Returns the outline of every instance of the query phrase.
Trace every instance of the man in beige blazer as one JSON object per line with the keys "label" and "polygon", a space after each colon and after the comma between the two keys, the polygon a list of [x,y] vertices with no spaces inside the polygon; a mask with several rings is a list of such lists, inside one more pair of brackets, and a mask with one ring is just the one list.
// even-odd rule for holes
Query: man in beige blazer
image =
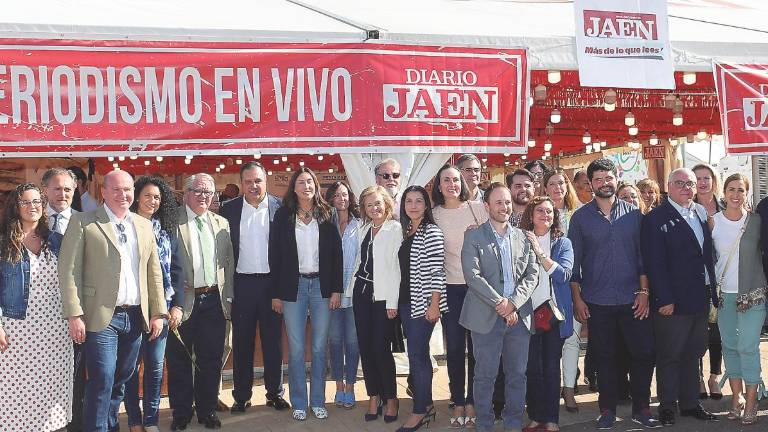
{"label": "man in beige blazer", "polygon": [[184,271],[184,285],[182,307],[171,308],[170,329],[179,331],[168,337],[166,353],[170,405],[173,411],[172,430],[185,430],[193,415],[193,400],[199,423],[210,429],[217,429],[222,426],[216,412],[225,342],[233,295],[234,259],[228,220],[209,211],[215,189],[214,179],[208,174],[196,174],[187,179],[184,198],[185,204],[179,213],[179,224],[180,252],[172,257]]}
{"label": "man in beige blazer", "polygon": [[167,313],[157,248],[151,224],[148,220],[136,217],[129,210],[134,194],[133,180],[127,172],[117,170],[104,176],[103,195],[106,203],[95,211],[73,214],[64,237],[58,264],[58,270],[64,316],[68,318],[70,335],[76,344],[84,344],[88,379],[86,383],[83,430],[87,432],[114,430],[118,427],[117,416],[119,406],[123,398],[123,386],[133,373],[141,344],[142,331],[149,331],[153,340],[162,330]]}

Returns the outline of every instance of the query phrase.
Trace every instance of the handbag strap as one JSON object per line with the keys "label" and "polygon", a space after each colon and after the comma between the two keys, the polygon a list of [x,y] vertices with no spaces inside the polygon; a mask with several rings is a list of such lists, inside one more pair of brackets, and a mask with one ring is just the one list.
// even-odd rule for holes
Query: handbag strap
{"label": "handbag strap", "polygon": [[479,226],[480,224],[478,220],[472,207],[471,201],[467,201],[467,204],[470,211],[474,220],[476,226]]}
{"label": "handbag strap", "polygon": [[[551,276],[548,275],[550,288],[550,299],[554,299],[554,291]],[[549,234],[550,236],[550,249],[549,253],[551,254],[551,250],[554,245],[555,239],[552,238],[551,234]],[[536,259],[539,264],[539,265],[543,271],[544,269],[543,263],[539,260],[538,256],[537,255]],[[532,247],[534,247],[533,243],[527,235],[525,237],[532,245]],[[557,265],[557,264],[553,259],[554,264],[552,265]]]}
{"label": "handbag strap", "polygon": [[725,265],[721,274],[718,278],[718,286],[722,286],[728,268],[732,260],[735,251],[738,247],[740,243],[740,240],[745,231],[750,217],[748,212],[745,220],[733,244],[730,249]]}

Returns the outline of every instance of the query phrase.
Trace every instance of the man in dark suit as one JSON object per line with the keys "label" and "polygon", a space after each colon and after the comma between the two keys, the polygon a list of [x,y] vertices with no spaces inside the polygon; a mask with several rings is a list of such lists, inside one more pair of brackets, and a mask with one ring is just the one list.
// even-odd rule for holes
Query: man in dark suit
{"label": "man in dark suit", "polygon": [[681,415],[709,421],[717,420],[716,416],[705,410],[699,402],[699,380],[698,361],[707,349],[708,339],[708,312],[711,301],[716,301],[712,295],[712,286],[715,282],[712,239],[707,223],[707,212],[702,206],[693,202],[697,178],[691,170],[682,168],[674,171],[669,175],[668,186],[669,199],[645,216],[642,226],[641,246],[645,269],[650,281],[651,305],[654,312],[654,326],[656,341],[658,392],[660,403],[660,419],[663,425],[675,424],[675,408],[679,407]]}
{"label": "man in dark suit", "polygon": [[272,282],[268,257],[268,244],[275,213],[281,205],[280,199],[267,193],[266,171],[259,162],[250,162],[243,165],[240,171],[242,196],[227,202],[220,208],[220,215],[229,221],[235,263],[234,296],[232,307],[233,347],[233,379],[234,383],[232,413],[244,412],[251,404],[256,327],[259,326],[264,367],[264,379],[267,392],[267,405],[281,411],[291,406],[283,399],[282,370],[282,335],[281,316],[271,309],[271,286]]}

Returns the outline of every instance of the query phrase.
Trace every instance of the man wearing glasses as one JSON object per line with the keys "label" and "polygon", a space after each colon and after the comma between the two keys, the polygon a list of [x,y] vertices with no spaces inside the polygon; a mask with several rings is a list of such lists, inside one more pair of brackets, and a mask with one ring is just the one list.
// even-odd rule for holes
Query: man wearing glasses
{"label": "man wearing glasses", "polygon": [[174,299],[173,304],[183,304],[183,308],[172,307],[169,326],[173,333],[168,338],[166,353],[170,405],[173,411],[171,430],[185,430],[193,415],[193,401],[199,422],[209,429],[220,429],[221,423],[215,412],[217,405],[222,363],[233,294],[234,260],[228,220],[209,211],[215,191],[214,179],[210,175],[202,173],[193,175],[186,180],[185,204],[178,214],[180,246],[180,253],[171,257],[184,271],[184,289],[175,292],[183,291],[183,300]]}
{"label": "man wearing glasses", "polygon": [[75,343],[84,345],[88,379],[85,388],[83,429],[87,431],[105,431],[118,429],[117,409],[123,398],[123,386],[133,373],[139,352],[143,330],[149,331],[151,340],[161,333],[167,313],[160,265],[151,222],[135,216],[129,210],[134,194],[133,179],[126,171],[115,170],[104,176],[103,191],[105,205],[92,212],[77,213],[72,216],[64,237],[58,264],[58,270],[64,314],[69,319],[69,333]]}
{"label": "man wearing glasses", "polygon": [[456,160],[456,165],[460,170],[469,190],[469,200],[472,201],[483,202],[484,191],[478,187],[481,181],[482,166],[479,159],[474,154],[464,154]]}
{"label": "man wearing glasses", "polygon": [[707,224],[707,211],[699,204],[693,202],[696,188],[696,177],[692,170],[681,168],[670,173],[667,186],[669,198],[645,216],[642,228],[642,251],[644,264],[650,283],[651,305],[656,343],[657,372],[660,419],[663,425],[673,425],[675,421],[675,409],[679,408],[681,415],[707,421],[716,421],[717,417],[703,408],[699,400],[699,378],[698,361],[708,347],[708,314],[710,302],[716,302],[712,288],[715,276],[713,260],[713,244],[710,230]]}
{"label": "man wearing glasses", "polygon": [[542,183],[544,175],[551,170],[542,161],[537,159],[529,162],[523,167],[530,172],[534,178],[534,194],[537,196],[546,195],[545,190],[544,192],[545,187]]}
{"label": "man wearing glasses", "polygon": [[401,175],[400,170],[401,168],[399,163],[395,159],[387,158],[378,163],[374,169],[376,184],[385,188],[393,200],[395,205],[394,218],[399,220],[400,210],[400,181]]}

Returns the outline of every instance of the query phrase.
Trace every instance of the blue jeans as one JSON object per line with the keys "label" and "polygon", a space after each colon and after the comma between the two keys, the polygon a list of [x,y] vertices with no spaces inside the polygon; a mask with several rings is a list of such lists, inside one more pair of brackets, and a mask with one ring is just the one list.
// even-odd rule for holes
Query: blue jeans
{"label": "blue jeans", "polygon": [[330,311],[330,322],[328,334],[328,340],[330,356],[331,376],[334,381],[344,381],[350,385],[356,383],[357,370],[359,362],[359,351],[353,311],[353,307],[346,307]]}
{"label": "blue jeans", "polygon": [[142,312],[138,306],[127,311],[116,309],[111,321],[105,329],[97,332],[87,332],[85,343],[87,378],[85,390],[83,432],[101,432],[119,430],[117,414],[123,398],[123,389],[125,384],[133,374],[140,349],[143,326]]}
{"label": "blue jeans", "polygon": [[307,409],[307,394],[305,364],[305,342],[307,315],[309,314],[311,322],[311,346],[312,352],[310,386],[310,398],[309,402],[311,407],[323,407],[325,403],[325,387],[326,355],[330,317],[329,299],[322,296],[319,278],[306,278],[302,276],[299,279],[296,302],[283,301],[283,313],[289,345],[289,365],[288,372],[289,376],[290,402],[294,409]]}
{"label": "blue jeans", "polygon": [[413,414],[426,414],[428,406],[432,405],[432,368],[429,350],[429,343],[435,324],[426,320],[425,316],[411,318],[410,304],[399,305],[399,312],[408,344],[408,355],[410,375],[413,381],[411,387],[413,391]]}
{"label": "blue jeans", "polygon": [[475,359],[473,352],[472,337],[469,331],[459,324],[459,320],[464,300],[468,287],[464,284],[459,285],[449,284],[446,289],[448,312],[443,314],[441,320],[446,342],[446,356],[450,395],[451,401],[458,406],[474,403],[473,383],[474,379]]}
{"label": "blue jeans", "polygon": [[494,423],[494,414],[492,410],[492,399],[494,387],[499,368],[501,358],[505,377],[504,393],[505,397],[505,406],[502,415],[505,429],[520,429],[522,425],[526,393],[526,370],[528,359],[530,332],[520,320],[513,326],[509,327],[503,318],[499,317],[489,333],[483,334],[476,332],[472,332],[474,346],[475,362],[474,388],[475,392],[475,406],[477,414],[477,420],[476,425],[479,430],[492,430]]}
{"label": "blue jeans", "polygon": [[[129,426],[157,426],[160,400],[161,396],[160,392],[163,376],[163,369],[166,343],[168,335],[168,326],[166,322],[160,336],[154,340],[149,340],[149,333],[143,333],[140,351],[134,373],[125,386],[125,396],[124,403]],[[139,364],[142,357],[144,361],[143,378],[143,421],[142,418],[142,411],[139,405]]]}
{"label": "blue jeans", "polygon": [[538,423],[559,423],[560,373],[560,361],[562,353],[562,349],[565,339],[560,337],[559,321],[550,331],[533,334],[530,339],[527,372],[527,404],[529,417]]}

